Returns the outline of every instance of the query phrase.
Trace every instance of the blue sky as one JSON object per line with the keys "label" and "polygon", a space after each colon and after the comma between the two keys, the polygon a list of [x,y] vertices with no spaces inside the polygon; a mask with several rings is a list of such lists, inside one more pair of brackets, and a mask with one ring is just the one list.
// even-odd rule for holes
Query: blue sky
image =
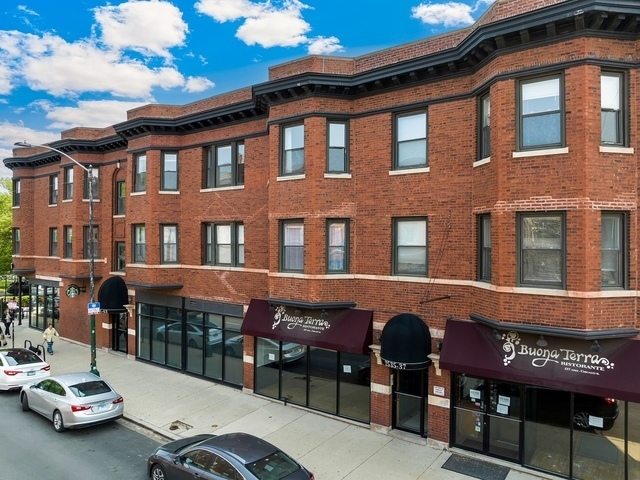
{"label": "blue sky", "polygon": [[[59,139],[61,131],[77,126],[104,127],[126,120],[126,110],[148,103],[184,104],[266,81],[269,67],[311,54],[353,57],[468,26],[484,13],[493,0],[276,0],[262,2],[251,0],[115,0],[3,0],[0,4],[0,159],[10,157],[14,142],[45,143]],[[9,176],[10,172],[0,165],[0,176]]]}

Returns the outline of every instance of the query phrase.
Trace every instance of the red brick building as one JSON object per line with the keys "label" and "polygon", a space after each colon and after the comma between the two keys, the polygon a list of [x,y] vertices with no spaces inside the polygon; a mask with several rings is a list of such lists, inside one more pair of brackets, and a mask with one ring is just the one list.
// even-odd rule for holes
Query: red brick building
{"label": "red brick building", "polygon": [[[570,478],[640,478],[640,396],[638,324],[638,78],[640,3],[627,0],[497,0],[473,27],[355,58],[309,57],[271,68],[268,82],[183,106],[150,105],[129,111],[127,121],[105,129],[72,128],[50,146],[66,154],[42,148],[21,148],[3,162],[14,172],[14,272],[31,281],[31,325],[40,329],[52,318],[63,336],[89,343],[87,312],[92,244],[97,298],[106,312],[98,315],[97,346],[122,351],[139,359],[240,387],[254,393],[368,424],[376,430],[403,430],[434,443],[466,449]],[[87,168],[94,172],[94,239],[90,241]]]}

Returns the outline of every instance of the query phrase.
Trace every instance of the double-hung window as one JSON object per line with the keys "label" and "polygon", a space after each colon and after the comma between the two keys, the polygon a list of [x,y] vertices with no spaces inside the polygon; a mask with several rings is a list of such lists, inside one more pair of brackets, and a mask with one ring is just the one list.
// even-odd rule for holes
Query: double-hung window
{"label": "double-hung window", "polygon": [[602,227],[601,225],[602,245],[601,276],[602,287],[622,288],[626,288],[627,284],[627,278],[626,274],[627,270],[627,219],[626,214],[615,212],[607,212],[602,214]]}
{"label": "double-hung window", "polygon": [[115,208],[114,215],[125,215],[126,211],[126,184],[124,180],[119,180],[115,182],[115,197],[114,208]]}
{"label": "double-hung window", "polygon": [[478,249],[478,278],[480,281],[489,282],[491,281],[491,216],[487,214],[478,216],[478,238],[479,242]]}
{"label": "double-hung window", "polygon": [[395,116],[396,126],[396,145],[394,159],[394,169],[406,169],[427,167],[427,112],[415,112]]}
{"label": "double-hung window", "polygon": [[162,171],[161,184],[161,191],[178,191],[178,152],[163,152],[161,166]]}
{"label": "double-hung window", "polygon": [[140,154],[135,157],[134,168],[134,179],[133,192],[146,192],[147,174],[147,154]]}
{"label": "double-hung window", "polygon": [[178,262],[178,226],[174,224],[170,225],[162,225],[161,228],[162,241],[161,256],[161,263],[165,264]]}
{"label": "double-hung window", "polygon": [[416,218],[402,218],[394,220],[394,235],[393,242],[394,248],[393,273],[397,275],[427,276],[427,270],[428,249],[427,236],[427,219],[422,217]]}
{"label": "double-hung window", "polygon": [[348,273],[348,268],[349,229],[349,221],[345,219],[331,219],[327,221],[327,273]]}
{"label": "double-hung window", "polygon": [[208,149],[205,168],[205,188],[215,188],[242,185],[244,184],[245,142],[232,142],[227,144],[213,146]]}
{"label": "double-hung window", "polygon": [[302,220],[288,220],[281,223],[281,271],[304,272],[304,224]]}
{"label": "double-hung window", "polygon": [[64,244],[64,248],[63,257],[67,259],[73,258],[73,233],[72,226],[64,226],[64,239],[63,237]]}
{"label": "double-hung window", "polygon": [[479,100],[479,118],[480,122],[479,127],[479,158],[481,159],[490,157],[491,153],[490,135],[491,131],[490,116],[490,110],[491,102],[489,93],[481,96]]}
{"label": "double-hung window", "polygon": [[547,148],[562,147],[564,143],[564,108],[562,75],[554,75],[520,82],[519,123],[519,148],[523,150],[542,149]]}
{"label": "double-hung window", "polygon": [[13,192],[12,201],[12,206],[16,207],[20,206],[21,183],[20,179],[15,179],[14,178],[12,188]]}
{"label": "double-hung window", "polygon": [[99,183],[99,169],[96,167],[91,167],[91,178],[89,175],[89,170],[85,171],[84,176],[84,187],[83,198],[88,199],[90,198],[89,194],[90,192],[89,188],[91,188],[91,194],[93,199],[99,199],[99,190],[100,192]]}
{"label": "double-hung window", "polygon": [[211,265],[232,266],[243,266],[245,261],[244,254],[244,226],[242,223],[232,222],[230,223],[217,223],[205,224],[205,229],[204,236],[205,240],[204,257],[204,262]]}
{"label": "double-hung window", "polygon": [[133,263],[146,263],[146,234],[145,225],[133,225]]}
{"label": "double-hung window", "polygon": [[12,232],[12,254],[15,255],[20,255],[21,250],[20,229],[18,228],[14,228]]}
{"label": "double-hung window", "polygon": [[49,256],[54,256],[54,257],[58,255],[58,229],[55,227],[49,229]]}
{"label": "double-hung window", "polygon": [[283,127],[282,134],[282,148],[281,175],[302,175],[305,171],[305,154],[304,131],[304,124],[296,124]]}
{"label": "double-hung window", "polygon": [[64,185],[63,186],[64,190],[63,191],[63,200],[71,200],[73,197],[73,167],[65,167],[63,170]]}
{"label": "double-hung window", "polygon": [[84,250],[83,254],[85,259],[96,258],[100,257],[99,248],[99,230],[97,226],[93,226],[93,232],[91,232],[89,226],[84,226],[83,229]]}
{"label": "double-hung window", "polygon": [[558,288],[565,288],[565,215],[561,213],[523,213],[518,215],[519,274],[518,279],[519,286]]}
{"label": "double-hung window", "polygon": [[57,205],[58,201],[59,191],[59,182],[58,175],[53,175],[49,177],[49,205]]}
{"label": "double-hung window", "polygon": [[328,145],[327,168],[328,173],[348,173],[348,122],[344,121],[329,121],[327,126],[328,136]]}
{"label": "double-hung window", "polygon": [[603,72],[601,75],[601,144],[606,145],[622,146],[627,143],[626,136],[625,93],[624,81],[624,77],[622,73]]}
{"label": "double-hung window", "polygon": [[115,271],[125,271],[126,263],[126,246],[125,242],[120,242],[115,242],[115,266],[114,264]]}

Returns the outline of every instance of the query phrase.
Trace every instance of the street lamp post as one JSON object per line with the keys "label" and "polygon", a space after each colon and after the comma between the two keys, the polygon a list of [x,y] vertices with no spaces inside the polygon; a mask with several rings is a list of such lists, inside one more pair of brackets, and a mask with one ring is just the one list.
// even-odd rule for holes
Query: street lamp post
{"label": "street lamp post", "polygon": [[[16,142],[15,146],[35,148],[34,147],[47,149],[55,152],[67,158],[87,172],[89,187],[89,243],[90,269],[89,273],[90,279],[90,303],[94,304],[95,294],[95,277],[94,270],[95,266],[94,237],[94,230],[93,195],[94,181],[92,164],[86,167],[69,155],[62,151],[47,145],[30,144],[25,142]],[[90,372],[99,376],[96,363],[96,329],[95,314],[91,314],[90,317]]]}

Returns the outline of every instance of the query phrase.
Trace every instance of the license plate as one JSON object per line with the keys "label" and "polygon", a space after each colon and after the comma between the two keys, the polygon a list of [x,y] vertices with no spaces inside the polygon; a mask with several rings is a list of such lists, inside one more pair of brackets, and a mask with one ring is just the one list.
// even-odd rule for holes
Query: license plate
{"label": "license plate", "polygon": [[105,403],[101,404],[100,404],[94,407],[95,411],[101,411],[107,408],[107,404]]}
{"label": "license plate", "polygon": [[35,375],[35,371],[30,371],[28,372],[27,373],[28,376],[33,376]]}

